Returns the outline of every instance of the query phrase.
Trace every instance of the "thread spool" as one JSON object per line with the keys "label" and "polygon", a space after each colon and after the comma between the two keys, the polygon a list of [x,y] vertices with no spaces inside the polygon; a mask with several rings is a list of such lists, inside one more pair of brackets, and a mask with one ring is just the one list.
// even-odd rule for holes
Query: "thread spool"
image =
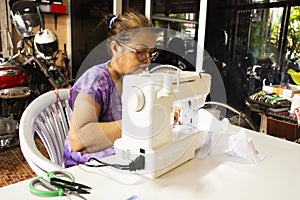
{"label": "thread spool", "polygon": [[163,73],[163,88],[164,88],[170,91],[172,90],[172,89],[173,73],[165,72],[167,73]]}

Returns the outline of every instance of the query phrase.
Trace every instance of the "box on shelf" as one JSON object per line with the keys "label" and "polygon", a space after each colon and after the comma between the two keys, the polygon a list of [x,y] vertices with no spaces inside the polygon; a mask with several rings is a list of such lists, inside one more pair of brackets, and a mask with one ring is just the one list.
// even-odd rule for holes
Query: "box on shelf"
{"label": "box on shelf", "polygon": [[39,4],[40,10],[43,12],[51,12],[51,8],[49,4]]}
{"label": "box on shelf", "polygon": [[51,12],[54,13],[63,14],[67,14],[67,10],[65,5],[63,5],[51,4]]}
{"label": "box on shelf", "polygon": [[39,4],[40,10],[43,12],[50,13],[63,14],[67,14],[67,9],[65,5],[51,4]]}
{"label": "box on shelf", "polygon": [[300,94],[300,86],[289,84],[288,86],[274,85],[270,86],[264,85],[262,89],[268,93],[276,93],[276,94],[285,98],[292,98],[294,94]]}

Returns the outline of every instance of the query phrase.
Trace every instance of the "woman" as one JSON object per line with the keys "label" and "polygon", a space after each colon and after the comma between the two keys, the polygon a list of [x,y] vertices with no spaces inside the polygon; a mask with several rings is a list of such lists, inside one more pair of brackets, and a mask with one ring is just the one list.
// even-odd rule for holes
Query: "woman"
{"label": "woman", "polygon": [[107,44],[112,56],[111,60],[88,69],[78,80],[71,89],[70,105],[73,110],[70,125],[70,131],[65,143],[64,158],[64,163],[65,167],[73,166],[79,163],[86,162],[92,157],[99,158],[114,154],[113,144],[116,139],[121,137],[121,127],[122,107],[121,103],[122,83],[122,77],[127,74],[139,73],[147,67],[155,55],[154,48],[156,44],[156,37],[152,23],[144,16],[132,10],[121,15],[112,17],[109,21],[108,25],[110,29],[108,35]]}

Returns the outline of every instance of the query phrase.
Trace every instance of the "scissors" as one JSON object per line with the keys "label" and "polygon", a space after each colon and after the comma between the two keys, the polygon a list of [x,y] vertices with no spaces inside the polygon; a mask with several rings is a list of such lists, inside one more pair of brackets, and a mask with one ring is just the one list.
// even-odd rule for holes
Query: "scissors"
{"label": "scissors", "polygon": [[87,194],[91,193],[87,190],[91,189],[91,187],[78,183],[74,182],[74,177],[71,173],[67,172],[59,171],[55,171],[51,172],[48,172],[46,178],[40,177],[35,178],[31,181],[29,186],[31,193],[35,194],[35,195],[48,197],[53,196],[62,196],[66,195],[69,199],[72,199],[72,195],[76,196],[82,199],[86,199],[80,194]]}

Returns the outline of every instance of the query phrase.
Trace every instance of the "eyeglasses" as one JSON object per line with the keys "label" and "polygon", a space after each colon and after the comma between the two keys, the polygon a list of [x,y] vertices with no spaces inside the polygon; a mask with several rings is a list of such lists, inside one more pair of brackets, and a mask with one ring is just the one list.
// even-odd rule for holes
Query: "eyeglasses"
{"label": "eyeglasses", "polygon": [[125,44],[118,41],[117,41],[120,45],[128,49],[133,52],[135,52],[135,53],[137,57],[137,61],[138,60],[141,62],[146,62],[149,57],[151,61],[155,61],[155,60],[158,56],[159,52],[155,51],[157,50],[153,48],[145,49],[141,49],[143,50],[133,48],[126,45]]}

